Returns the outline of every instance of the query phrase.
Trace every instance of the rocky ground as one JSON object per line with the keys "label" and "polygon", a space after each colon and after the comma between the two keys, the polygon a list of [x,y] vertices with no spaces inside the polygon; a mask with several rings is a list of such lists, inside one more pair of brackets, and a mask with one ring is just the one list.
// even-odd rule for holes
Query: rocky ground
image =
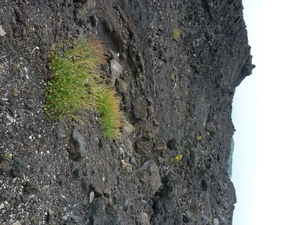
{"label": "rocky ground", "polygon": [[[141,224],[171,224],[226,225],[231,224],[236,200],[234,187],[229,178],[227,162],[230,151],[230,144],[234,129],[231,118],[232,101],[235,89],[246,76],[250,75],[253,68],[243,15],[242,0],[169,0],[165,1],[147,0],[142,1],[134,0],[1,0],[0,5],[0,114],[1,120],[0,127],[0,155],[0,224]],[[86,124],[78,125],[48,120],[43,110],[44,96],[44,83],[50,76],[48,68],[47,55],[53,43],[95,34],[103,41],[109,55],[108,66],[104,68],[123,100],[122,108],[125,118],[122,130],[122,138],[118,140],[104,139],[101,134],[100,118],[91,113]],[[174,28],[181,30],[181,36],[176,40],[171,36]],[[174,160],[177,155],[183,155],[182,159]]]}

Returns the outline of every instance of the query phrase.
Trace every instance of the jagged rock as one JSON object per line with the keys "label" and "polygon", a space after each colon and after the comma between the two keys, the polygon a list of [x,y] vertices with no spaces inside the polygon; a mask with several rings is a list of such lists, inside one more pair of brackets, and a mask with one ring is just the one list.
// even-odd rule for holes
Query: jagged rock
{"label": "jagged rock", "polygon": [[65,223],[63,224],[70,225],[79,225],[79,217],[75,215],[72,213],[68,216],[68,217]]}
{"label": "jagged rock", "polygon": [[65,138],[66,136],[66,129],[65,124],[61,121],[60,120],[57,127],[57,131],[56,135],[58,139]]}
{"label": "jagged rock", "polygon": [[13,157],[13,163],[12,167],[11,172],[13,176],[18,177],[21,175],[25,168],[25,163],[21,160],[18,158]]}
{"label": "jagged rock", "polygon": [[176,150],[177,148],[178,143],[177,142],[173,137],[172,139],[167,142],[167,147],[171,150]]}
{"label": "jagged rock", "polygon": [[218,218],[214,218],[213,223],[213,225],[219,225],[219,221]]}
{"label": "jagged rock", "polygon": [[121,165],[124,170],[128,173],[132,172],[133,168],[132,170],[132,165],[129,163],[123,161],[122,163],[121,161]]}
{"label": "jagged rock", "polygon": [[130,156],[129,163],[134,167],[138,166],[137,165],[137,164],[136,160],[134,156],[132,156],[131,158]]}
{"label": "jagged rock", "polygon": [[92,26],[95,27],[98,25],[99,21],[98,17],[94,15],[90,17],[90,21]]}
{"label": "jagged rock", "polygon": [[0,36],[2,37],[6,35],[6,33],[3,28],[4,27],[0,26]]}
{"label": "jagged rock", "polygon": [[206,130],[210,132],[215,133],[217,132],[217,130],[214,124],[210,121],[211,122],[208,122],[206,126]]}
{"label": "jagged rock", "polygon": [[72,136],[70,143],[69,156],[72,160],[77,161],[81,161],[85,156],[86,158],[85,141],[83,137],[79,131],[75,128],[73,131]]}
{"label": "jagged rock", "polygon": [[127,136],[125,137],[129,136],[135,129],[134,126],[131,125],[128,121],[124,120],[123,121],[122,131],[123,135]]}
{"label": "jagged rock", "polygon": [[142,187],[142,192],[147,194],[148,195],[153,195],[159,190],[162,185],[161,180],[161,178],[159,174],[159,170],[155,162],[151,160],[150,160],[146,162],[145,162],[141,169],[135,171],[136,176],[137,176],[141,183],[143,188]]}
{"label": "jagged rock", "polygon": [[34,106],[34,100],[32,99],[28,99],[24,101],[25,106],[29,109],[32,109]]}
{"label": "jagged rock", "polygon": [[119,57],[117,53],[116,53],[111,49],[109,49],[109,53],[108,51],[110,59],[114,59],[118,61],[119,63]]}
{"label": "jagged rock", "polygon": [[126,93],[128,86],[128,85],[125,81],[120,78],[117,78],[116,81],[116,85],[118,92],[123,93],[123,94]]}
{"label": "jagged rock", "polygon": [[106,207],[104,201],[100,198],[95,198],[89,207],[89,225],[101,225],[105,224],[109,225],[118,224],[118,215],[116,211],[116,210],[111,207]]}
{"label": "jagged rock", "polygon": [[148,115],[147,112],[147,106],[148,108],[147,102],[140,98],[136,99],[132,102],[133,111],[135,118],[139,119],[143,121],[145,121],[146,120]]}
{"label": "jagged rock", "polygon": [[31,181],[27,181],[24,186],[25,192],[28,192],[26,193],[31,194],[37,191],[38,190],[38,186],[37,186],[36,182]]}
{"label": "jagged rock", "polygon": [[167,148],[167,143],[166,145],[165,141],[161,140],[159,140],[155,142],[155,148],[154,149],[159,151],[160,150],[166,150]]}
{"label": "jagged rock", "polygon": [[150,225],[150,223],[149,218],[147,213],[143,212],[142,211],[139,215],[140,223],[142,225]]}
{"label": "jagged rock", "polygon": [[123,70],[123,67],[119,64],[117,60],[113,59],[111,60],[110,61],[110,71],[111,69],[110,77],[112,86],[114,86],[117,78],[119,78],[120,74],[122,74]]}

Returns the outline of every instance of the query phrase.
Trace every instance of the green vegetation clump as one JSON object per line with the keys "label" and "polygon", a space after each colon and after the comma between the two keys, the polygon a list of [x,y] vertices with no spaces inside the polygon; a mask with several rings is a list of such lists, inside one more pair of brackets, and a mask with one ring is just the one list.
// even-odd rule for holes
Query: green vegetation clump
{"label": "green vegetation clump", "polygon": [[89,39],[80,39],[76,41],[67,43],[62,43],[54,46],[49,56],[49,68],[51,72],[51,76],[49,81],[45,83],[45,93],[46,101],[44,109],[48,117],[61,120],[68,120],[83,121],[83,116],[86,112],[91,111],[98,112],[101,117],[101,121],[104,126],[104,130],[103,135],[114,138],[118,136],[119,130],[121,123],[122,115],[119,108],[120,102],[120,98],[116,97],[115,91],[111,88],[106,86],[104,77],[101,74],[100,65],[106,63],[105,50],[101,43],[95,36]]}
{"label": "green vegetation clump", "polygon": [[179,40],[181,36],[181,32],[178,28],[174,28],[172,31],[172,38],[177,41]]}
{"label": "green vegetation clump", "polygon": [[119,107],[121,99],[118,97],[116,97],[116,93],[114,89],[107,87],[106,88],[98,89],[96,93],[97,111],[99,114],[101,118],[101,122],[105,125],[105,130],[103,131],[103,135],[106,136],[116,138],[119,136],[119,129],[121,125],[122,112],[121,112]]}
{"label": "green vegetation clump", "polygon": [[12,154],[8,152],[6,152],[2,155],[2,159],[8,161],[12,159]]}

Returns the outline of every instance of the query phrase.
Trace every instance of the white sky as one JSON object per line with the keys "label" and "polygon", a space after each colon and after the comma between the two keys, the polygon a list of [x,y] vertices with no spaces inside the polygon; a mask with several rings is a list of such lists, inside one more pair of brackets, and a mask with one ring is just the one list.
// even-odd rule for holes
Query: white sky
{"label": "white sky", "polygon": [[236,130],[234,137],[235,144],[232,179],[235,185],[238,202],[235,206],[234,217],[234,225],[266,225],[300,224],[298,217],[300,198],[300,142],[300,134],[298,130],[300,126],[300,106],[299,102],[300,94],[300,63],[300,15],[299,10],[300,2],[296,0],[243,0],[244,10],[244,17],[247,26],[249,43],[252,48],[253,62],[256,66],[251,76],[246,78],[236,90],[233,107],[233,120]]}

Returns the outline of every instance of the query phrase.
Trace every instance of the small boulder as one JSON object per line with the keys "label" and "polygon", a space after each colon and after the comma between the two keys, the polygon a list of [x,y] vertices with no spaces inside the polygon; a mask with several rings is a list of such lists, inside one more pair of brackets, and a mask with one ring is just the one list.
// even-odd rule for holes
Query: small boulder
{"label": "small boulder", "polygon": [[140,98],[137,99],[132,102],[133,111],[135,118],[139,119],[143,121],[145,121],[146,120],[148,115],[147,110],[147,106],[148,108],[147,102]]}
{"label": "small boulder", "polygon": [[210,132],[215,133],[217,132],[217,130],[215,126],[212,122],[208,122],[206,126],[206,130]]}
{"label": "small boulder", "polygon": [[150,160],[146,162],[145,162],[141,169],[137,170],[135,173],[137,177],[140,181],[142,185],[142,191],[148,194],[153,195],[159,190],[162,185],[161,178],[159,173],[159,169],[155,163],[154,161]]}
{"label": "small boulder", "polygon": [[2,37],[6,35],[6,33],[2,27],[1,25],[0,28],[0,36]]}
{"label": "small boulder", "polygon": [[14,156],[13,160],[13,164],[12,167],[11,172],[14,177],[19,177],[21,175],[25,168],[25,163],[21,160],[19,158],[15,158]]}
{"label": "small boulder", "polygon": [[123,67],[119,64],[117,60],[113,59],[111,60],[110,61],[110,68],[111,72],[110,77],[112,86],[116,85],[115,84],[116,79],[119,78],[120,75],[123,71]]}
{"label": "small boulder", "polygon": [[83,137],[79,131],[75,128],[73,131],[71,140],[70,144],[69,155],[70,158],[75,161],[81,161],[85,156],[86,158],[85,141]]}

